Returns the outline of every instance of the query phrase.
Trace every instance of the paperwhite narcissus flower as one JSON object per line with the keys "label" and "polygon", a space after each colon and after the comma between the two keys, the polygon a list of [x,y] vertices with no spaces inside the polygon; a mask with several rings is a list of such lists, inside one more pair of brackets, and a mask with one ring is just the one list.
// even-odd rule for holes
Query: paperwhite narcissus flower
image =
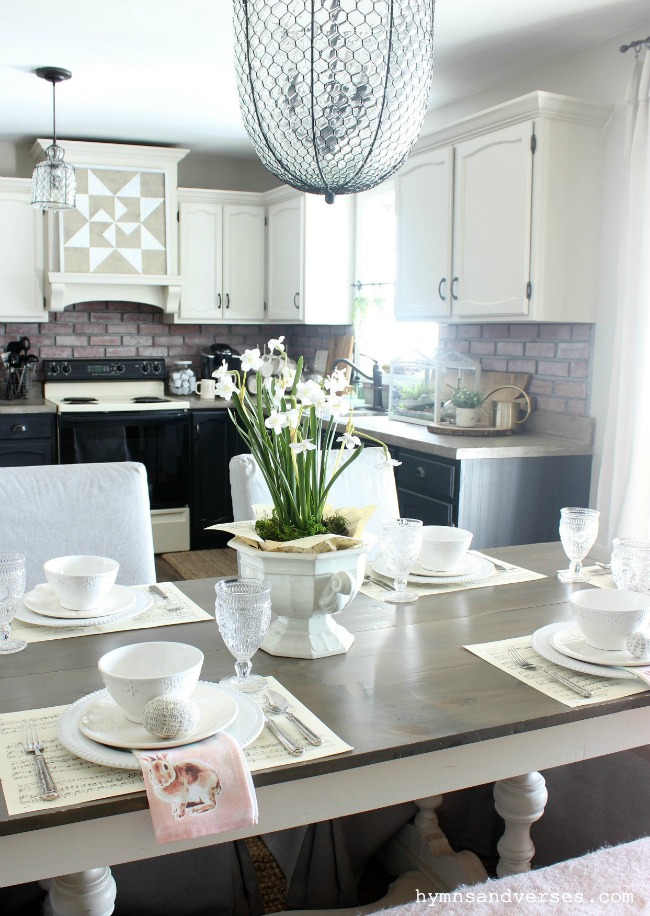
{"label": "paperwhite narcissus flower", "polygon": [[225,360],[223,360],[221,365],[213,371],[212,376],[217,379],[221,379],[228,375],[229,370],[227,364]]}
{"label": "paperwhite narcissus flower", "polygon": [[254,348],[253,350],[246,349],[243,356],[241,358],[241,366],[242,372],[256,371],[262,367],[262,361],[259,348]]}
{"label": "paperwhite narcissus flower", "polygon": [[325,378],[324,383],[325,388],[329,390],[330,394],[334,394],[348,387],[348,383],[345,369],[336,368],[329,377]]}
{"label": "paperwhite narcissus flower", "polygon": [[337,441],[343,443],[344,448],[352,450],[356,447],[361,446],[361,441],[359,437],[347,432],[342,435],[343,436],[338,437]]}
{"label": "paperwhite narcissus flower", "polygon": [[279,433],[284,427],[288,425],[286,414],[278,412],[274,409],[269,416],[265,420],[265,426],[270,429],[272,429],[275,433]]}
{"label": "paperwhite narcissus flower", "polygon": [[237,386],[230,376],[225,376],[219,380],[215,386],[215,394],[219,397],[229,400],[231,399],[233,394],[238,390]]}
{"label": "paperwhite narcissus flower", "polygon": [[398,460],[389,457],[385,457],[379,461],[377,467],[381,469],[386,468],[396,467],[401,466],[402,462]]}
{"label": "paperwhite narcissus flower", "polygon": [[322,404],[325,400],[327,396],[318,383],[313,380],[309,380],[306,382],[299,382],[296,388],[296,397],[304,406],[317,405]]}
{"label": "paperwhite narcissus flower", "polygon": [[301,410],[298,408],[293,408],[288,410],[285,415],[287,419],[289,427],[292,430],[297,428],[300,421],[301,415]]}
{"label": "paperwhite narcissus flower", "polygon": [[271,353],[275,350],[282,352],[286,351],[283,342],[285,338],[283,334],[277,339],[270,339],[268,342],[268,348]]}
{"label": "paperwhite narcissus flower", "polygon": [[304,453],[308,451],[316,450],[316,446],[310,439],[306,439],[299,442],[291,443],[289,447],[292,449],[295,454],[299,454]]}

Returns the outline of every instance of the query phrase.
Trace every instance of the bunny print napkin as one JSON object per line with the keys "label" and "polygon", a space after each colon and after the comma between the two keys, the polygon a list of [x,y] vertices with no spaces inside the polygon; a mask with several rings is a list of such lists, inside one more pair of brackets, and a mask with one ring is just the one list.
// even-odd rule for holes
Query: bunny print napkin
{"label": "bunny print napkin", "polygon": [[154,751],[134,751],[141,765],[156,838],[160,844],[193,837],[219,833],[254,824],[258,822],[258,806],[249,768],[242,751],[237,742],[228,734],[222,732],[213,738],[180,747]]}

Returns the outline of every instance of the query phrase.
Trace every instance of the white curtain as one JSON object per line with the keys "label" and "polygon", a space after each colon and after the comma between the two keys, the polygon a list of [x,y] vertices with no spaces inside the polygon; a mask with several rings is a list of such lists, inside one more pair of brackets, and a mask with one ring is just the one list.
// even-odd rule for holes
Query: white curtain
{"label": "white curtain", "polygon": [[636,58],[627,93],[627,112],[616,325],[614,344],[611,386],[602,463],[598,486],[597,505],[601,512],[599,542],[611,544],[613,536],[650,538],[650,115],[649,111],[650,81],[650,51]]}

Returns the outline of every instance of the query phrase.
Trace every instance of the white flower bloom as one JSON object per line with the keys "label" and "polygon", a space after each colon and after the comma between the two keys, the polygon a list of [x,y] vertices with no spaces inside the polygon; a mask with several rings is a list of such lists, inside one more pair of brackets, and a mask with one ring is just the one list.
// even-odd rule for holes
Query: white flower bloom
{"label": "white flower bloom", "polygon": [[290,447],[294,452],[296,454],[300,454],[317,448],[315,444],[309,439],[306,439],[299,442],[291,443]]}
{"label": "white flower bloom", "polygon": [[242,372],[253,371],[257,371],[262,366],[262,361],[259,348],[255,348],[253,349],[246,349],[241,359]]}
{"label": "white flower bloom", "polygon": [[395,467],[399,467],[402,463],[401,461],[388,457],[380,460],[377,466],[380,469]]}
{"label": "white flower bloom", "polygon": [[358,437],[346,432],[342,436],[338,437],[337,441],[343,443],[344,448],[352,450],[356,447],[361,446],[361,439]]}
{"label": "white flower bloom", "polygon": [[276,339],[270,339],[268,342],[268,347],[271,354],[275,349],[279,352],[285,352],[285,347],[283,343],[285,337],[283,335]]}
{"label": "white flower bloom", "polygon": [[290,429],[295,429],[298,427],[300,420],[301,412],[299,408],[292,408],[287,411],[285,415],[287,418]]}
{"label": "white flower bloom", "polygon": [[333,370],[331,375],[324,380],[324,386],[329,390],[330,394],[334,394],[344,389],[348,386],[348,382],[345,369],[337,368]]}
{"label": "white flower bloom", "polygon": [[215,378],[220,379],[224,378],[228,375],[229,371],[228,366],[225,359],[224,359],[219,367],[213,371],[212,376]]}
{"label": "white flower bloom", "polygon": [[265,426],[268,428],[273,430],[277,435],[288,423],[286,415],[275,410],[272,410],[271,414],[265,419]]}
{"label": "white flower bloom", "polygon": [[230,400],[232,396],[238,389],[238,387],[230,376],[227,375],[219,380],[215,386],[215,394],[219,397]]}
{"label": "white flower bloom", "polygon": [[327,400],[327,401],[331,415],[335,417],[340,417],[346,414],[350,411],[350,402],[348,398],[339,396],[331,393]]}
{"label": "white flower bloom", "polygon": [[321,389],[320,385],[313,380],[305,382],[300,382],[297,387],[297,398],[304,406],[317,405],[322,404],[325,400],[326,396],[325,392]]}

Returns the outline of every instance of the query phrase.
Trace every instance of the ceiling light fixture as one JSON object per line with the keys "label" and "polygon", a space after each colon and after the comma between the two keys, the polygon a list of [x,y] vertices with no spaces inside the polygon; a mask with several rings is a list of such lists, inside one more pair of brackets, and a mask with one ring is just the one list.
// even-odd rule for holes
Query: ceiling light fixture
{"label": "ceiling light fixture", "polygon": [[326,202],[332,203],[336,194],[354,193],[372,188],[393,174],[404,161],[418,137],[427,108],[432,77],[434,0],[234,0],[235,58],[241,110],[248,133],[263,164],[282,181],[302,191],[325,195]]}
{"label": "ceiling light fixture", "polygon": [[53,143],[44,151],[45,158],[36,164],[32,177],[32,205],[37,208],[48,210],[72,209],[75,205],[76,185],[75,169],[71,164],[64,162],[64,150],[56,143],[56,120],[55,97],[56,84],[71,77],[71,71],[56,67],[45,67],[34,70],[37,76],[52,83],[53,99]]}

